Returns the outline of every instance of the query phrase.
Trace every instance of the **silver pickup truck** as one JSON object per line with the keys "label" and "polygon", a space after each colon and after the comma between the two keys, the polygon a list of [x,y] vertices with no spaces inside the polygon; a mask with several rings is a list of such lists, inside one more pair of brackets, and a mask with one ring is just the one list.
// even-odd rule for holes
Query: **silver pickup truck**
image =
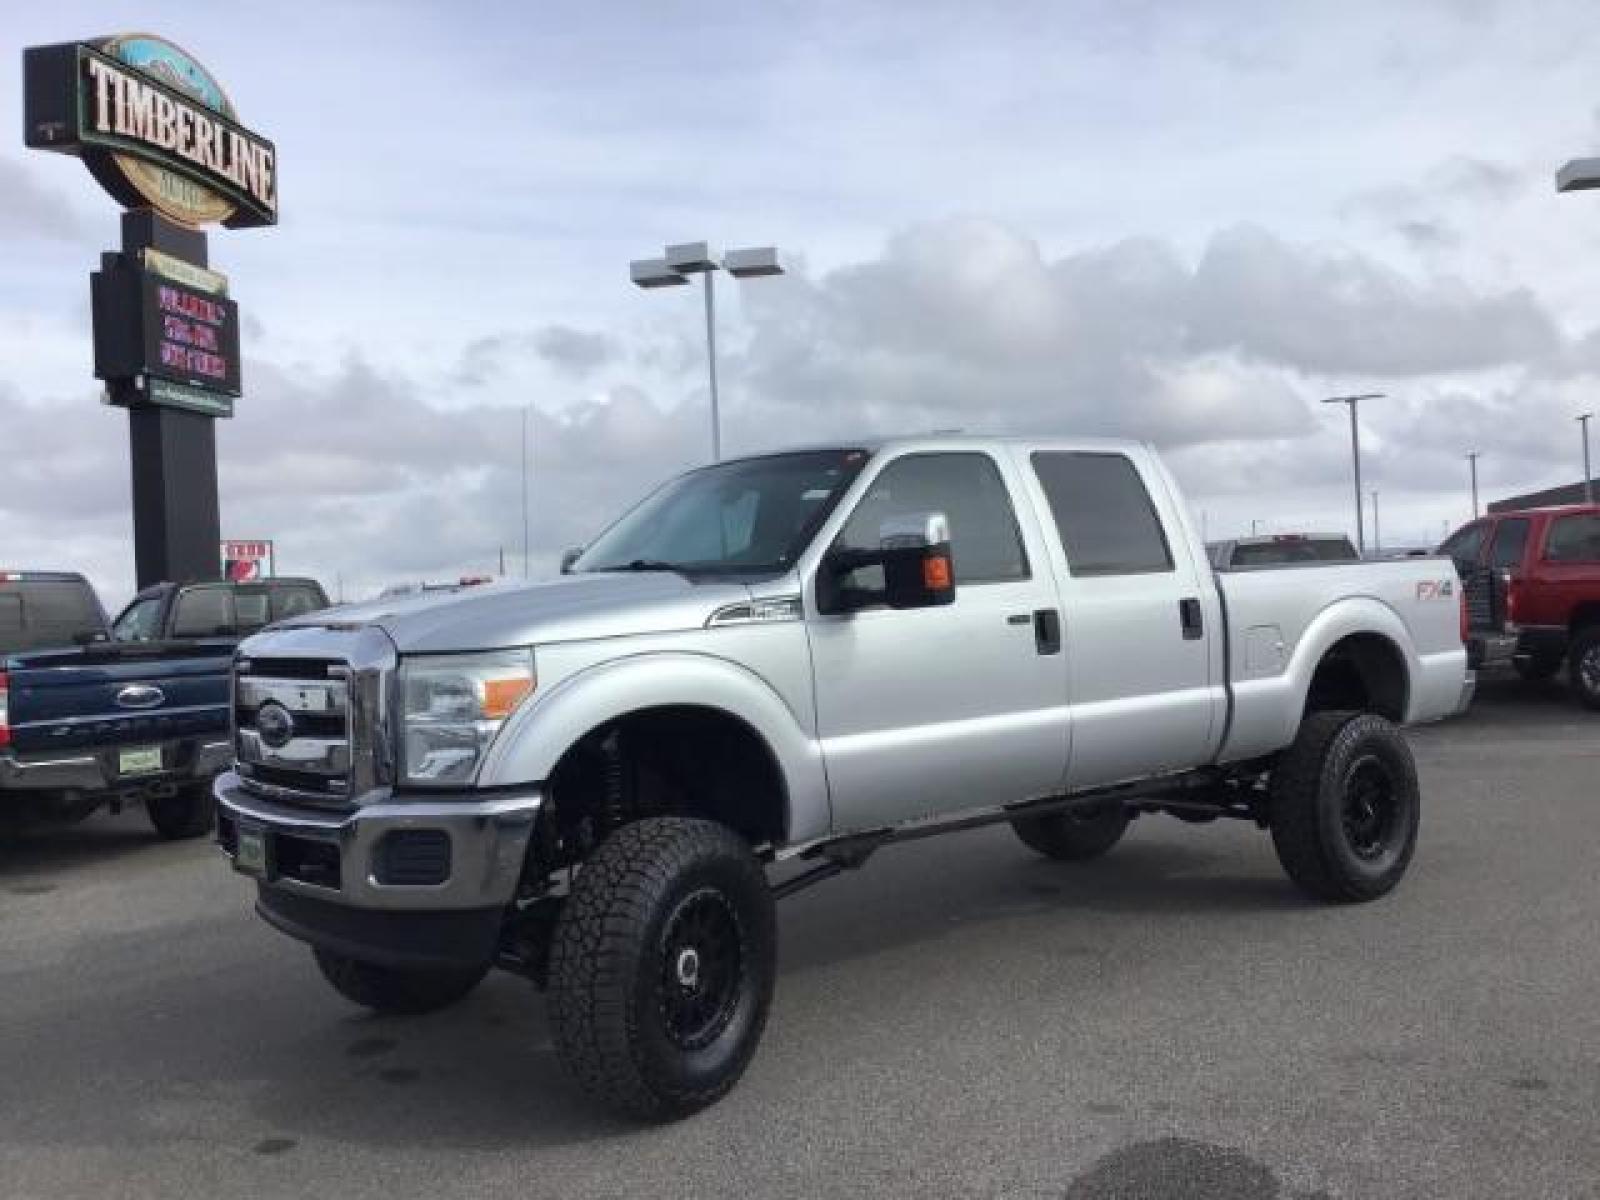
{"label": "silver pickup truck", "polygon": [[496,965],[546,986],[558,1053],[584,1088],[609,1106],[650,1119],[676,1117],[718,1100],[746,1068],[764,1026],[775,977],[775,900],[852,866],[889,843],[1004,821],[1037,853],[1068,862],[1104,854],[1144,814],[1243,819],[1269,831],[1288,877],[1322,902],[1368,901],[1393,889],[1411,861],[1420,816],[1417,774],[1398,725],[1448,717],[1470,700],[1458,583],[1448,560],[1421,559],[1214,573],[1171,479],[1152,449],[1136,443],[941,436],[758,456],[706,466],[667,483],[568,561],[559,580],[389,600],[298,617],[241,645],[234,678],[237,769],[218,778],[219,840],[236,869],[255,878],[260,915],[310,946],[326,979],[353,1002],[384,1012],[424,1012],[459,1000]]}

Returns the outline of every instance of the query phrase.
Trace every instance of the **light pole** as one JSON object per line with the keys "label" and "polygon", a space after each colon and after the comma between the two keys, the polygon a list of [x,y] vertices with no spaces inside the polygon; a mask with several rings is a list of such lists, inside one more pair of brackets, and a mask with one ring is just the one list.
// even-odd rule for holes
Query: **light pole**
{"label": "light pole", "polygon": [[1348,406],[1350,418],[1353,465],[1357,545],[1358,553],[1365,554],[1364,524],[1364,501],[1362,489],[1358,419],[1358,407],[1361,400],[1384,398],[1383,392],[1356,395],[1329,397],[1322,401],[1328,404],[1344,404]]}
{"label": "light pole", "polygon": [[1372,507],[1373,537],[1373,551],[1375,555],[1381,553],[1381,540],[1379,506],[1379,491],[1374,489],[1371,493]]}
{"label": "light pole", "polygon": [[1481,455],[1480,452],[1474,451],[1466,454],[1470,467],[1472,510],[1472,516],[1475,521],[1479,515],[1479,502],[1477,468],[1477,461]]}
{"label": "light pole", "polygon": [[668,245],[662,258],[635,260],[630,263],[630,277],[637,286],[648,289],[688,284],[690,275],[703,274],[713,461],[721,460],[721,440],[715,333],[714,273],[720,269],[739,279],[784,274],[775,247],[756,247],[731,250],[720,258],[706,241]]}
{"label": "light pole", "polygon": [[529,538],[528,485],[528,428],[529,406],[524,406],[521,413],[521,504],[522,526],[522,556],[523,576],[526,580],[530,575],[529,561],[530,547]]}
{"label": "light pole", "polygon": [[1582,441],[1583,459],[1583,480],[1584,502],[1592,505],[1594,501],[1594,494],[1591,468],[1589,438],[1589,422],[1593,416],[1592,412],[1579,415],[1575,419],[1580,424]]}

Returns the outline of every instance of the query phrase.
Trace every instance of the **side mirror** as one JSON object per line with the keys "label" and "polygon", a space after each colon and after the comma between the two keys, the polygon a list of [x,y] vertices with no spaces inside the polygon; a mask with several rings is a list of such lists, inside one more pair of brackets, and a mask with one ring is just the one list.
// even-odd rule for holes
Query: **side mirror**
{"label": "side mirror", "polygon": [[560,558],[559,573],[563,575],[570,574],[572,565],[583,553],[584,547],[571,547],[563,551]]}
{"label": "side mirror", "polygon": [[[889,517],[880,524],[878,549],[837,548],[825,558],[818,579],[819,609],[826,613],[848,612],[882,603],[893,609],[909,609],[948,605],[955,601],[955,585],[948,522],[943,512],[927,512]],[[858,569],[880,566],[884,578],[881,590],[843,586],[843,578]]]}

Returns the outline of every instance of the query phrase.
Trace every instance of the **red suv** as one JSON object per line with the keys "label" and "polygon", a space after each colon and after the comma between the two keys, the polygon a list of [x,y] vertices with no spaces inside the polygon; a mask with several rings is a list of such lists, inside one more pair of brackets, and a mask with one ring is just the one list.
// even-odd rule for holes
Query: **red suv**
{"label": "red suv", "polygon": [[1509,658],[1525,680],[1549,679],[1566,663],[1571,684],[1586,707],[1600,710],[1600,504],[1495,513],[1462,527],[1442,544],[1438,553],[1452,557],[1465,586],[1469,618],[1469,658],[1475,666]]}

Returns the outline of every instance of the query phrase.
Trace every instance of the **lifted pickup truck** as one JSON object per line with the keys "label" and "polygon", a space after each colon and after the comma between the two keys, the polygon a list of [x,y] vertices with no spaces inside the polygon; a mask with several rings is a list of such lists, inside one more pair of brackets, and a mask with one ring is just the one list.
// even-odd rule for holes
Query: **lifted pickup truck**
{"label": "lifted pickup truck", "polygon": [[1469,655],[1474,666],[1509,661],[1523,678],[1534,682],[1551,678],[1566,664],[1573,690],[1585,706],[1600,710],[1600,506],[1568,506],[1496,513],[1473,522],[1451,535],[1439,550],[1454,560],[1466,588],[1470,626]]}
{"label": "lifted pickup truck", "polygon": [[131,646],[113,644],[102,608],[87,581],[77,574],[0,571],[0,831],[79,821],[104,805],[116,810],[131,802],[141,802],[157,832],[167,838],[196,837],[212,826],[211,778],[229,762],[228,717],[229,670],[234,640]]}
{"label": "lifted pickup truck", "polygon": [[1141,814],[1240,819],[1267,829],[1290,879],[1323,902],[1369,901],[1396,886],[1412,858],[1421,807],[1416,771],[1397,724],[1446,718],[1469,700],[1457,581],[1448,561],[1421,559],[1215,574],[1157,455],[1134,443],[937,437],[724,461],[672,480],[595,540],[558,580],[375,603],[293,621],[245,641],[236,664],[237,769],[218,778],[219,841],[237,870],[256,877],[258,913],[310,946],[326,979],[353,1002],[382,1011],[424,1012],[459,1000],[496,964],[546,985],[558,1053],[587,1091],[614,1108],[654,1120],[685,1114],[722,1097],[755,1053],[775,981],[775,899],[862,862],[885,844],[1006,821],[1029,848],[1063,862],[1103,855]]}

